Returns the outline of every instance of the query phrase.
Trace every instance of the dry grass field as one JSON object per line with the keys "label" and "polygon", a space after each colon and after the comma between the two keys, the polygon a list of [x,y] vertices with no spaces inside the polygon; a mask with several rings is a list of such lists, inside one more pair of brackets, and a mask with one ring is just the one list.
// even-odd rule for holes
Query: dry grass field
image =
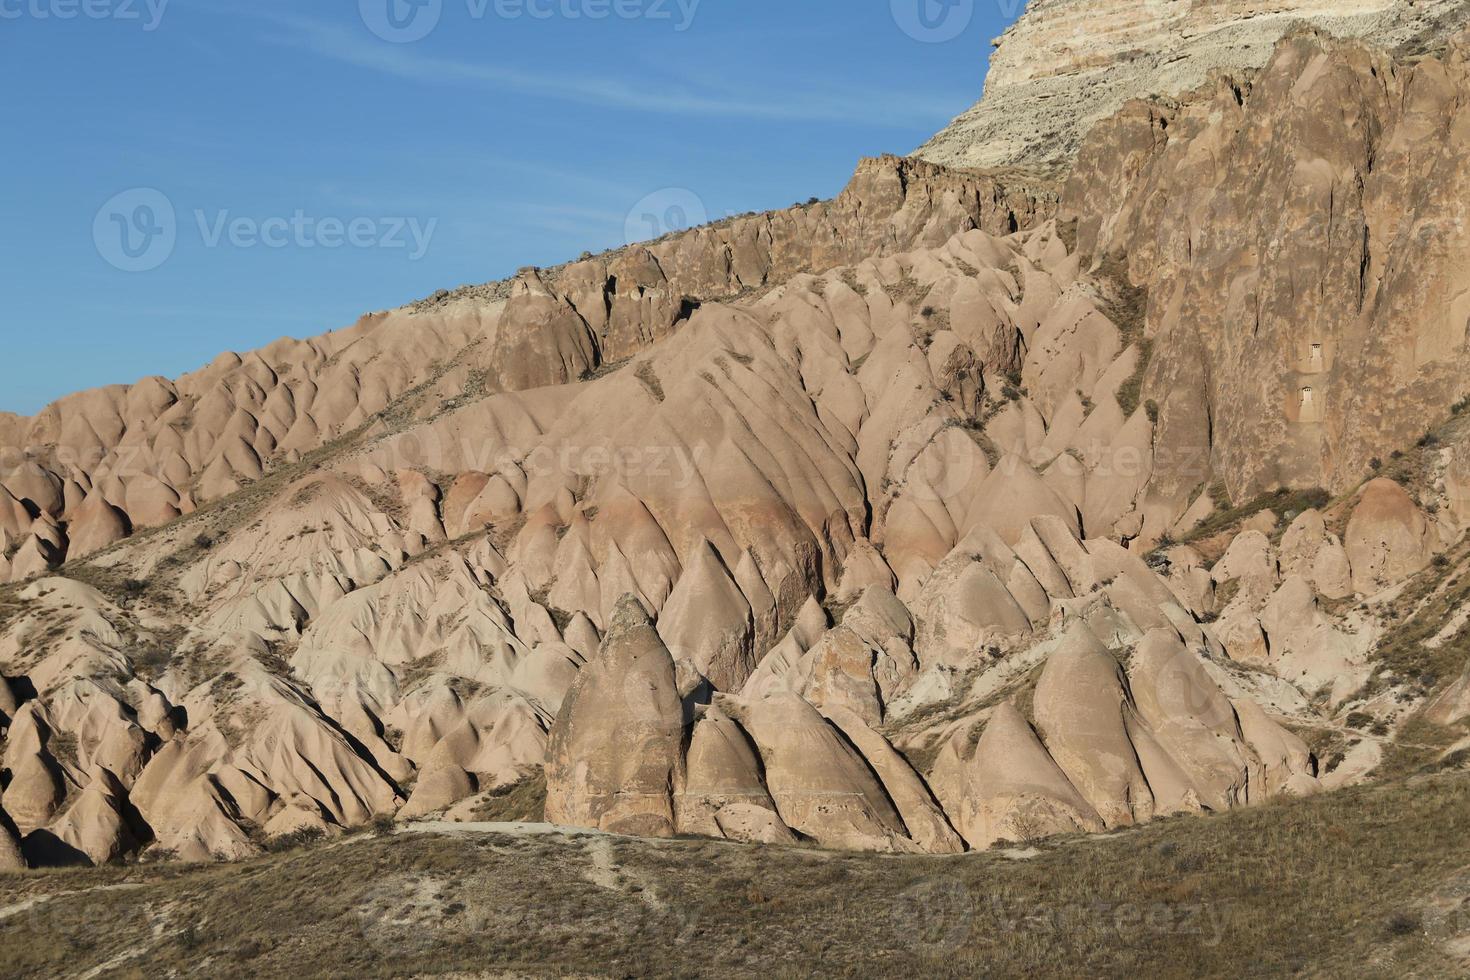
{"label": "dry grass field", "polygon": [[1142,829],[1049,841],[1029,851],[995,851],[952,858],[880,857],[688,840],[653,842],[544,830],[373,832],[275,853],[238,866],[149,866],[25,874],[0,878],[0,974],[6,977],[311,976],[853,976],[1444,977],[1470,974],[1470,846],[1470,775],[1417,778],[1215,817],[1166,819]]}

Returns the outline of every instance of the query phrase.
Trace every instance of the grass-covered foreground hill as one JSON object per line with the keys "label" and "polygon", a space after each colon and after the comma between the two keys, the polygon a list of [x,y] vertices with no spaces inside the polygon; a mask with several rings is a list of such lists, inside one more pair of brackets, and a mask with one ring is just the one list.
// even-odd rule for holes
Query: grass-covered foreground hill
{"label": "grass-covered foreground hill", "polygon": [[6,977],[311,976],[1150,976],[1470,976],[1470,777],[1461,773],[1382,784],[1210,818],[1180,818],[1109,836],[1061,838],[1027,851],[994,851],[948,858],[884,857],[682,840],[655,842],[497,824],[452,830],[432,824],[386,836],[366,833],[229,866],[144,866],[22,874],[0,878],[0,974]]}

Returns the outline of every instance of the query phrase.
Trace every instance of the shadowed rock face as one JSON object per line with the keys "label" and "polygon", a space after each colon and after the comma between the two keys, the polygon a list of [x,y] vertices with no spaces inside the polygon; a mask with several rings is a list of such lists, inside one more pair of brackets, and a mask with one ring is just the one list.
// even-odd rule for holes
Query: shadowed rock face
{"label": "shadowed rock face", "polygon": [[1361,38],[1385,48],[1413,54],[1436,47],[1470,16],[1459,0],[1282,0],[1265,4],[1249,0],[1030,0],[1022,17],[994,44],[983,99],[915,153],[921,158],[952,167],[1019,167],[1066,170],[1092,127],[1133,99],[1187,94],[1219,71],[1240,75],[1264,66],[1278,40],[1298,24],[1310,24],[1340,37]]}
{"label": "shadowed rock face", "polygon": [[14,828],[7,817],[0,810],[0,871],[20,871],[25,869],[27,865],[23,857],[19,838]]}
{"label": "shadowed rock face", "polygon": [[[1371,774],[1381,742],[1416,720],[1445,728],[1446,759],[1467,710],[1460,647],[1470,612],[1461,542],[1470,523],[1470,425],[1450,408],[1465,391],[1467,66],[1462,40],[1412,64],[1379,50],[1305,33],[1288,38],[1253,82],[1218,83],[1181,102],[1132,103],[1092,132],[1058,206],[1044,180],[888,159],[868,162],[836,201],[743,219],[370,317],[348,331],[220,359],[195,376],[75,395],[34,418],[0,421],[0,770],[0,864],[116,861],[144,852],[193,860],[245,858],[274,837],[335,834],[384,817],[469,819],[528,798],[523,816],[618,833],[935,854],[1243,806],[1347,784]],[[1320,761],[1290,729],[1352,732],[1366,715],[1377,735]]]}

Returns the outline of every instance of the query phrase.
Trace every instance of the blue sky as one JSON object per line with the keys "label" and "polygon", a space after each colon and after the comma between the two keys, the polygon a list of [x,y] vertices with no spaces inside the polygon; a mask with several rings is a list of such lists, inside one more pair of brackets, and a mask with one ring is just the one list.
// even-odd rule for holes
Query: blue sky
{"label": "blue sky", "polygon": [[1019,0],[925,0],[927,17],[918,20],[915,0],[80,0],[0,0],[0,131],[0,215],[9,233],[1,240],[0,409],[30,414],[67,391],[197,368],[224,350],[249,350],[284,335],[309,336],[444,288],[503,277],[524,264],[548,265],[636,238],[644,215],[669,223],[776,207],[841,190],[859,156],[910,151],[979,97],[990,41],[1018,14]]}

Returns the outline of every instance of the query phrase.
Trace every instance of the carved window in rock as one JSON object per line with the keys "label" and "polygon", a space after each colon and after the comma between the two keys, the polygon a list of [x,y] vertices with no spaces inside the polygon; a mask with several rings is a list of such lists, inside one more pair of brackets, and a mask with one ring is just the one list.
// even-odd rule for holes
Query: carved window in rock
{"label": "carved window in rock", "polygon": [[1313,423],[1321,421],[1320,414],[1320,408],[1317,403],[1318,393],[1310,386],[1301,388],[1300,393],[1300,407],[1298,415],[1299,421],[1307,423]]}

